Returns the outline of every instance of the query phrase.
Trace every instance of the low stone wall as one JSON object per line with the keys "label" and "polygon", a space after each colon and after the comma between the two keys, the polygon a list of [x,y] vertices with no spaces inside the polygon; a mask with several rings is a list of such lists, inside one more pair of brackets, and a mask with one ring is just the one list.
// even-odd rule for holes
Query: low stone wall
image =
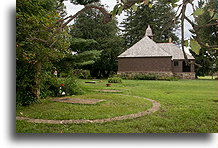
{"label": "low stone wall", "polygon": [[155,76],[159,78],[157,79],[165,79],[169,77],[173,77],[173,73],[171,72],[118,72],[117,75],[125,79],[134,79],[135,77],[146,76]]}
{"label": "low stone wall", "polygon": [[148,72],[144,71],[146,72],[119,72],[116,74],[122,78],[127,79],[134,79],[135,77],[146,76],[155,76],[159,78],[157,79],[165,79],[171,77],[175,77],[181,79],[195,79],[195,73],[193,72],[184,72],[180,73],[164,72]]}
{"label": "low stone wall", "polygon": [[195,79],[195,73],[191,72],[185,72],[181,73],[174,73],[173,75],[178,78],[181,79]]}

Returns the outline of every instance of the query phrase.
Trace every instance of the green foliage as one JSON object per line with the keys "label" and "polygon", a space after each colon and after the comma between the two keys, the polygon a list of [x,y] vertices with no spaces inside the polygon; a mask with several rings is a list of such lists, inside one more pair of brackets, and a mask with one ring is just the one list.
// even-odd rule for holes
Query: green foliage
{"label": "green foliage", "polygon": [[142,5],[138,6],[137,11],[134,12],[132,9],[128,10],[127,11],[127,17],[121,24],[124,29],[123,31],[124,35],[123,35],[126,42],[126,44],[127,48],[133,45],[137,42],[143,37],[144,37],[147,26],[150,24],[153,32],[155,34],[154,37],[154,41],[157,42],[168,42],[169,37],[171,37],[172,38],[174,42],[178,42],[178,38],[175,34],[175,31],[178,27],[178,20],[175,20],[173,23],[172,20],[176,15],[174,11],[172,11],[172,7],[165,1],[159,1],[161,2],[154,3],[152,9],[151,7],[150,9],[148,5]]}
{"label": "green foliage", "polygon": [[64,83],[63,84],[65,85],[64,88],[66,95],[74,95],[83,94],[84,92],[82,89],[82,88],[78,83],[77,79],[73,76],[71,75],[67,75],[69,76],[64,79]]}
{"label": "green foliage", "polygon": [[[203,47],[199,50],[199,45],[198,45],[193,46],[192,44],[192,54],[195,58],[195,62],[200,65],[202,66],[200,67],[196,67],[196,75],[199,76],[203,76],[210,75],[216,72],[217,70],[217,51],[212,49],[210,49]],[[199,17],[195,17],[195,21],[197,25],[201,26],[207,24],[209,21],[211,24],[216,23],[216,20],[213,20],[213,16],[216,14],[218,14],[218,8],[217,1],[215,0],[211,0],[207,2],[203,1],[199,1],[198,6],[199,9],[203,9],[204,11],[204,13],[203,14],[198,16]],[[209,26],[207,27],[199,28],[197,36],[194,31],[193,36],[194,40],[196,37],[201,40],[201,42],[205,43],[207,45],[214,46],[212,45],[217,45],[217,40],[218,36],[217,31],[217,27],[215,26]],[[195,44],[196,42],[195,40],[194,43],[191,39],[192,42],[190,43]]]}
{"label": "green foliage", "polygon": [[59,81],[58,78],[53,76],[54,75],[48,74],[44,74],[44,77],[42,79],[41,88],[41,92],[40,94],[41,98],[45,98],[51,96],[55,97],[58,96],[58,89],[60,85],[61,81],[60,83],[60,79]]}
{"label": "green foliage", "polygon": [[168,77],[164,80],[171,81],[177,81],[180,80],[176,77]]}
{"label": "green foliage", "polygon": [[193,13],[192,15],[198,16],[202,15],[205,11],[205,10],[201,8],[197,8]]}
{"label": "green foliage", "polygon": [[122,79],[137,80],[157,80],[158,78],[158,76],[154,74],[150,74],[136,73],[123,73],[119,74],[119,77],[123,78]]}
{"label": "green foliage", "polygon": [[88,70],[79,69],[76,69],[72,70],[72,75],[77,77],[80,78],[85,79],[90,78],[90,71]]}
{"label": "green foliage", "polygon": [[[64,14],[63,7],[58,1],[48,0],[33,0],[35,1],[18,0],[16,8],[16,52],[16,76],[17,98],[19,100],[27,100],[29,95],[29,103],[33,98],[38,99],[40,96],[40,90],[43,90],[41,97],[46,97],[49,93],[45,91],[44,86],[47,88],[46,83],[43,78],[47,77],[48,74],[52,69],[54,61],[58,61],[64,57],[69,54],[68,48],[70,44],[70,37],[67,28],[62,30],[55,34],[52,38],[53,31],[57,28],[56,23]],[[51,26],[54,27],[52,30],[48,30]],[[27,102],[25,101],[16,101],[19,102]]]}
{"label": "green foliage", "polygon": [[95,46],[98,46],[98,42],[93,39],[87,39],[77,38],[73,38],[71,41],[70,49],[75,52],[79,53],[89,50],[93,50],[97,47]]}
{"label": "green foliage", "polygon": [[108,83],[122,83],[122,79],[120,77],[116,76],[112,77],[109,77],[108,79]]}
{"label": "green foliage", "polygon": [[36,97],[35,99],[34,95],[31,90],[23,89],[25,90],[20,90],[16,92],[16,106],[27,106],[32,104],[36,102]]}
{"label": "green foliage", "polygon": [[[86,84],[85,86],[91,93],[79,96],[73,96],[76,98],[89,99],[105,99],[105,101],[95,105],[82,105],[53,102],[49,100],[43,100],[43,104],[36,104],[32,106],[16,108],[17,116],[21,116],[20,112],[22,112],[23,116],[27,116],[42,119],[57,119],[61,120],[66,119],[95,119],[108,118],[116,116],[144,111],[150,107],[150,104],[145,103],[145,99],[131,97],[133,96],[137,96],[149,98],[158,101],[161,105],[160,111],[134,119],[111,122],[107,122],[102,124],[97,123],[85,124],[59,124],[42,124],[30,123],[26,121],[16,121],[16,133],[88,133],[86,132],[93,133],[217,133],[218,128],[217,125],[217,81],[207,80],[162,81],[150,81],[128,80],[123,80],[123,83],[113,84],[110,89],[121,90],[123,94],[130,95],[132,96],[123,96],[110,93],[100,93],[94,90],[105,89],[105,85],[101,85],[107,83],[107,79],[102,82],[94,85]],[[82,84],[88,80],[81,80]]]}
{"label": "green foliage", "polygon": [[198,55],[199,55],[199,51],[201,48],[201,47],[197,41],[192,39],[190,41],[190,46],[193,51]]}
{"label": "green foliage", "polygon": [[[77,38],[79,43],[77,47],[79,48],[74,47],[76,41],[72,42],[72,51],[79,51],[79,54],[74,56],[75,58],[78,57],[78,63],[76,67],[78,69],[86,69],[90,70],[92,77],[108,77],[112,73],[117,72],[117,57],[123,50],[124,42],[122,38],[118,36],[118,30],[116,19],[106,24],[103,23],[103,17],[102,13],[97,10],[93,9],[88,11],[87,11],[82,14],[76,18],[76,23],[72,25],[71,30],[71,34],[73,38]],[[84,60],[91,56],[94,60]],[[95,55],[98,56],[100,52],[99,58],[96,58],[92,57]],[[95,54],[89,54],[91,51]]]}

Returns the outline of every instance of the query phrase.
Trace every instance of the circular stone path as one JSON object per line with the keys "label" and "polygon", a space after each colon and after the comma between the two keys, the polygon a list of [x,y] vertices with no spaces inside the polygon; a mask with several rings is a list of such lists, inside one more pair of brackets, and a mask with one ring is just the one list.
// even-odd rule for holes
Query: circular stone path
{"label": "circular stone path", "polygon": [[64,97],[60,98],[56,98],[50,101],[61,102],[65,103],[80,104],[96,104],[105,100],[93,99],[87,99],[75,98]]}
{"label": "circular stone path", "polygon": [[119,90],[104,89],[100,90],[96,90],[96,91],[105,92],[123,92]]}
{"label": "circular stone path", "polygon": [[[121,116],[114,117],[110,118],[101,119],[85,120],[84,119],[78,120],[53,120],[39,119],[35,119],[26,117],[22,117],[18,116],[17,115],[16,120],[26,120],[27,122],[38,123],[56,124],[65,124],[82,123],[102,123],[114,121],[129,119],[132,119],[140,117],[146,115],[150,114],[157,111],[160,107],[160,103],[151,99],[145,98],[143,96],[143,98],[151,102],[152,102],[153,106],[149,109],[145,111],[132,114]],[[132,97],[142,98],[142,97],[134,96]],[[131,96],[129,95],[124,95],[127,96]]]}

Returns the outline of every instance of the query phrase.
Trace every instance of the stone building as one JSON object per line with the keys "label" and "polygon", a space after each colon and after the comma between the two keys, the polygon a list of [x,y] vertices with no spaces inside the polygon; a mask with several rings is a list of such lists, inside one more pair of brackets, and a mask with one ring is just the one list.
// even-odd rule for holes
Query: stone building
{"label": "stone building", "polygon": [[184,55],[181,49],[172,43],[171,42],[167,43],[156,43],[152,40],[153,36],[150,26],[146,29],[146,31],[145,36],[139,41],[120,55],[118,57],[118,74],[125,73],[137,73],[150,74],[154,74],[166,77],[171,76],[175,76],[184,79],[195,79],[194,64],[195,60],[193,56],[186,53],[188,61],[189,64],[186,64],[185,60]]}

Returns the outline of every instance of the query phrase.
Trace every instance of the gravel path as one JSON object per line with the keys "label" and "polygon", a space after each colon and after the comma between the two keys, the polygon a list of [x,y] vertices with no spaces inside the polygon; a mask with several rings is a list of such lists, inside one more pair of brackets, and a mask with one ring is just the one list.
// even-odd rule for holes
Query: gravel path
{"label": "gravel path", "polygon": [[[149,109],[145,111],[132,114],[121,116],[114,117],[110,118],[101,119],[85,120],[84,119],[78,120],[54,120],[40,119],[36,119],[24,117],[17,116],[16,119],[17,120],[26,120],[27,122],[38,123],[56,124],[69,124],[90,123],[102,123],[114,121],[129,119],[133,119],[136,118],[153,113],[160,109],[160,103],[158,103],[158,102],[148,98],[144,98],[143,96],[143,98],[151,102],[152,102],[153,106]],[[142,98],[142,97],[134,96],[132,97]],[[131,96],[129,95],[124,95],[127,96]]]}

